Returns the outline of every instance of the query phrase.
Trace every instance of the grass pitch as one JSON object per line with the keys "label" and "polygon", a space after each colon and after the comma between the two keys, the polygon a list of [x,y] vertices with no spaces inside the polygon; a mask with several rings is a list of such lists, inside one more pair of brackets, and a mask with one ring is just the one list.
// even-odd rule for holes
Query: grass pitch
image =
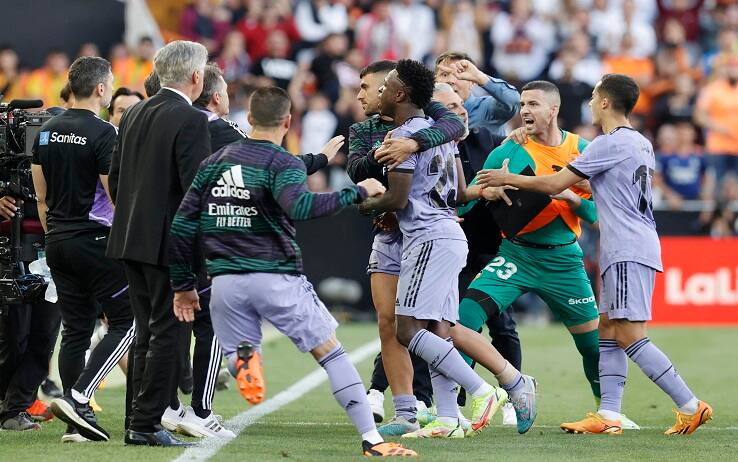
{"label": "grass pitch", "polygon": [[[713,405],[716,417],[690,437],[666,437],[661,433],[674,422],[671,401],[631,363],[623,411],[645,429],[638,431],[627,431],[623,436],[567,435],[557,428],[562,421],[576,420],[596,408],[582,371],[579,356],[568,333],[560,325],[543,328],[522,328],[521,333],[526,373],[534,375],[539,383],[539,415],[535,425],[527,435],[518,435],[514,428],[499,426],[500,416],[495,416],[492,425],[476,438],[461,440],[410,440],[407,445],[420,453],[423,461],[465,461],[488,460],[520,461],[633,460],[738,460],[738,407],[735,403],[735,381],[738,358],[735,348],[738,329],[711,328],[653,328],[650,333],[651,339],[664,350],[699,397]],[[332,461],[361,460],[359,438],[332,396],[327,381],[298,400],[253,424],[210,459],[221,461]],[[0,461],[21,460],[64,461],[170,461],[181,455],[183,450],[123,446],[123,387],[111,387],[98,392],[96,396],[103,410],[98,416],[99,422],[111,433],[111,441],[105,443],[61,444],[60,439],[65,427],[57,419],[44,424],[42,431],[19,434],[0,431]],[[264,346],[268,399],[317,368],[310,355],[301,355],[285,337]],[[338,335],[348,352],[376,337],[376,326],[368,324],[355,324],[340,328]],[[230,390],[215,394],[215,410],[227,420],[247,409],[248,405],[234,389],[233,382]],[[357,365],[367,384],[372,365],[371,357]],[[387,393],[387,414],[391,415],[391,396]],[[493,377],[485,371],[483,375],[495,384]]]}

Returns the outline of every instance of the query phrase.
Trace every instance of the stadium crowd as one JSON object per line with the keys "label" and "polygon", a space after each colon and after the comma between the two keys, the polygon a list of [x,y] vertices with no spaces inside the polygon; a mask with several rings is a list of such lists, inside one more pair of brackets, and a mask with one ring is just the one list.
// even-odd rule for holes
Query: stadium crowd
{"label": "stadium crowd", "polygon": [[[634,113],[634,122],[656,144],[659,170],[656,208],[702,210],[701,231],[717,236],[735,234],[734,204],[738,201],[738,123],[733,115],[738,105],[738,3],[728,0],[463,0],[455,1],[433,0],[195,0],[178,8],[177,30],[165,32],[168,37],[201,41],[224,72],[232,102],[230,118],[247,130],[248,98],[255,88],[275,84],[289,91],[293,104],[293,128],[285,144],[291,152],[316,152],[334,135],[347,133],[349,125],[365,117],[356,98],[360,69],[373,60],[410,57],[433,67],[436,56],[447,49],[467,53],[484,72],[520,87],[530,80],[545,79],[557,83],[563,98],[559,126],[592,139],[596,135],[586,108],[593,86],[603,73],[614,72],[634,76],[643,91]],[[10,47],[0,48],[0,92],[11,98],[42,98],[47,106],[61,105],[60,93],[66,82],[70,56],[59,50],[49,50],[44,67],[29,70]],[[116,84],[144,94],[143,82],[151,71],[155,45],[145,36],[133,50],[119,43],[109,51]],[[315,192],[339,189],[350,181],[345,173],[346,145],[327,171],[310,177],[310,185]],[[82,44],[77,55],[100,56],[94,43]],[[511,119],[510,128],[519,123],[518,118]]]}

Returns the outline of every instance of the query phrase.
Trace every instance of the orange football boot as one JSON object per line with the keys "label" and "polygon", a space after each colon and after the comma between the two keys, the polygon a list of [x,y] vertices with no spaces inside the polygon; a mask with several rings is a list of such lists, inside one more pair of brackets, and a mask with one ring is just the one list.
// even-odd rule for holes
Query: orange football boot
{"label": "orange football boot", "polygon": [[672,427],[665,431],[665,435],[687,435],[693,433],[698,427],[712,419],[713,414],[713,410],[711,406],[703,401],[699,401],[697,412],[693,414],[684,414],[675,409],[674,411],[676,415],[676,423]]}
{"label": "orange football boot", "polygon": [[263,401],[265,394],[265,382],[263,376],[263,371],[261,357],[260,353],[250,344],[244,342],[238,346],[238,357],[236,365],[237,371],[236,380],[239,391],[243,398],[252,405],[258,404]]}
{"label": "orange football boot", "polygon": [[623,433],[621,422],[618,420],[608,420],[596,413],[587,413],[586,417],[578,422],[564,423],[560,424],[561,429],[569,433],[610,434],[619,435]]}
{"label": "orange football boot", "polygon": [[383,457],[406,456],[418,456],[415,451],[408,449],[397,443],[389,442],[383,442],[372,445],[367,441],[363,441],[362,445],[363,447],[363,455],[370,457]]}

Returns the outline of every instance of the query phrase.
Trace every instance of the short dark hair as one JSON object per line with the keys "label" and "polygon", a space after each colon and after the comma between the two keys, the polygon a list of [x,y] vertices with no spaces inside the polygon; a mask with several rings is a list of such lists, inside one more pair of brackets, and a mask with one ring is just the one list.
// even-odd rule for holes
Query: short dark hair
{"label": "short dark hair", "polygon": [[126,87],[120,87],[115,91],[113,95],[109,106],[109,110],[110,114],[114,113],[116,99],[121,96],[135,96],[142,100],[144,99],[143,95],[139,92],[130,90]]}
{"label": "short dark hair", "polygon": [[597,90],[606,96],[616,111],[621,112],[626,116],[630,115],[639,98],[640,90],[633,78],[623,74],[605,74],[602,78]]}
{"label": "short dark hair", "polygon": [[360,72],[360,79],[367,75],[382,72],[387,73],[396,68],[398,62],[390,60],[380,60],[372,63],[363,68]]}
{"label": "short dark hair", "polygon": [[249,108],[255,126],[266,127],[275,127],[279,125],[284,118],[290,113],[291,103],[288,93],[284,90],[278,87],[271,86],[257,89],[251,96]]}
{"label": "short dark hair", "polygon": [[542,80],[536,80],[528,83],[523,86],[521,90],[521,94],[523,91],[538,90],[545,92],[543,93],[554,94],[560,105],[560,92],[557,86],[553,83],[548,81]]}
{"label": "short dark hair", "polygon": [[441,63],[446,60],[455,61],[465,60],[469,61],[474,65],[474,61],[467,53],[455,51],[448,51],[443,53],[438,56],[435,62],[436,67]]}
{"label": "short dark hair", "polygon": [[396,69],[399,78],[405,85],[410,101],[419,108],[424,108],[430,101],[434,92],[435,79],[434,75],[425,65],[420,62],[408,59],[398,61]]}
{"label": "short dark hair", "polygon": [[91,96],[98,84],[103,83],[111,72],[111,65],[106,59],[99,57],[78,57],[72,64],[69,70],[69,82],[72,93],[78,98],[86,98]]}
{"label": "short dark hair", "polygon": [[70,98],[72,95],[71,87],[69,82],[67,82],[60,92],[60,97],[65,103],[69,102]]}
{"label": "short dark hair", "polygon": [[211,63],[206,65],[203,78],[203,88],[201,94],[194,103],[203,107],[208,105],[213,95],[218,89],[220,79],[223,74],[221,69],[216,65]]}
{"label": "short dark hair", "polygon": [[146,78],[144,82],[144,87],[147,97],[151,97],[158,93],[161,88],[161,85],[158,76],[153,69],[150,74]]}

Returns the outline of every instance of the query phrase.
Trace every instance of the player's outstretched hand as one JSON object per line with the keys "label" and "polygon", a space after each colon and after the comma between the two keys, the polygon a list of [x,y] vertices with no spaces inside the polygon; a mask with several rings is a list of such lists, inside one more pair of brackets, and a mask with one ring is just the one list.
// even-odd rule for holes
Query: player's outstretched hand
{"label": "player's outstretched hand", "polygon": [[200,311],[199,297],[195,288],[189,291],[181,291],[175,292],[173,305],[175,315],[180,322],[194,322],[194,315],[195,311]]}
{"label": "player's outstretched hand", "polygon": [[517,144],[522,145],[526,144],[528,142],[528,138],[525,127],[520,127],[515,129],[505,138],[501,144],[503,144],[510,140],[511,140]]}
{"label": "player's outstretched hand", "polygon": [[506,191],[509,190],[518,190],[518,188],[507,185],[497,187],[490,187],[482,189],[481,193],[483,198],[489,201],[495,201],[502,200],[509,206],[513,205],[511,199],[507,196]]}
{"label": "player's outstretched hand", "polygon": [[488,76],[477,68],[471,61],[465,60],[459,60],[446,65],[440,65],[436,66],[439,71],[454,74],[458,79],[471,81],[480,85],[484,85],[489,80]]}
{"label": "player's outstretched hand", "polygon": [[419,150],[419,146],[416,140],[408,138],[390,138],[384,140],[381,146],[374,152],[374,159],[380,163],[385,164],[389,170],[394,169],[408,159],[411,155]]}
{"label": "player's outstretched hand", "polygon": [[0,198],[0,218],[8,220],[14,217],[18,207],[15,206],[15,199],[8,196],[4,196]]}
{"label": "player's outstretched hand", "polygon": [[487,169],[479,171],[476,177],[476,182],[481,188],[496,187],[505,185],[505,179],[509,172],[508,167],[509,159],[504,159],[500,169]]}
{"label": "player's outstretched hand", "polygon": [[374,197],[382,195],[386,190],[386,189],[377,179],[369,178],[358,183],[357,185],[362,187],[366,190],[369,197]]}
{"label": "player's outstretched hand", "polygon": [[332,138],[321,148],[321,152],[327,157],[329,163],[331,162],[345,142],[345,138],[342,134]]}

